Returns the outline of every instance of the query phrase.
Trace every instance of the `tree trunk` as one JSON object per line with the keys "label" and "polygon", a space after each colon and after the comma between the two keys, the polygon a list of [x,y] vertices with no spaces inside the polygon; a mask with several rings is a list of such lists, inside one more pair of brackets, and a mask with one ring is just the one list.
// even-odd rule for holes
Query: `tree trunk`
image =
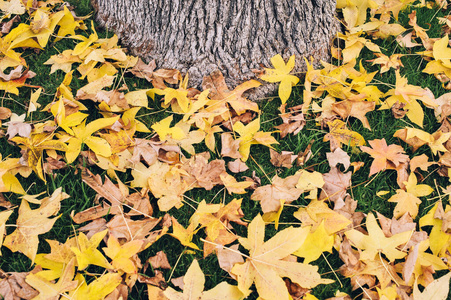
{"label": "tree trunk", "polygon": [[306,70],[303,57],[313,56],[316,61],[322,59],[327,61],[330,42],[338,29],[338,23],[334,17],[336,1],[332,0],[112,0],[91,0],[97,12],[97,22],[115,32],[121,39],[123,45],[129,47],[134,55],[138,55],[147,60],[155,59],[158,67],[179,69],[182,73],[189,72],[190,86],[200,86],[203,77],[216,69],[222,71],[228,85],[232,87],[255,76],[252,69],[261,69],[261,66],[271,67],[270,58],[276,54],[281,54],[285,58],[296,54],[296,71]]}

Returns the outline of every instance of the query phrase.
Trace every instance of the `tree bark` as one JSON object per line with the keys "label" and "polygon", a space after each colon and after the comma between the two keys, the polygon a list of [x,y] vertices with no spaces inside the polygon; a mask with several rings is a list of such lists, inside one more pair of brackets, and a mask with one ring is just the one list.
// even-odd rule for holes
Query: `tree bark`
{"label": "tree bark", "polygon": [[97,12],[97,22],[115,32],[121,39],[122,44],[130,48],[134,55],[138,55],[147,60],[155,59],[158,66],[162,68],[174,68],[189,74],[190,86],[200,86],[203,77],[218,68],[223,73],[228,85],[232,87],[255,76],[252,69],[261,69],[261,66],[271,67],[270,58],[279,53],[285,58],[296,54],[296,71],[306,70],[303,57],[313,56],[316,61],[329,59],[330,43],[338,28],[338,23],[334,17],[336,1],[332,0],[112,0],[91,0]]}

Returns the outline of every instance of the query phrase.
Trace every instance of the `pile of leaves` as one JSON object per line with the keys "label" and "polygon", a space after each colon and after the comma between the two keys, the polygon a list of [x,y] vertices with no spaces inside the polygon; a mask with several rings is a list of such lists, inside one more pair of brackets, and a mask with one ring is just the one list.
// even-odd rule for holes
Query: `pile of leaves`
{"label": "pile of leaves", "polygon": [[[0,53],[0,89],[3,93],[0,110],[0,133],[4,146],[0,168],[0,245],[5,256],[19,253],[28,270],[0,270],[0,295],[5,299],[127,299],[137,286],[144,286],[149,299],[245,299],[316,299],[324,285],[335,283],[333,299],[444,299],[448,298],[451,260],[451,206],[446,203],[451,187],[446,184],[451,174],[451,93],[443,92],[451,87],[451,50],[448,34],[451,30],[451,17],[435,17],[447,13],[447,1],[382,0],[338,1],[337,10],[347,30],[339,34],[331,50],[335,60],[316,69],[307,57],[301,97],[290,101],[292,90],[301,80],[292,73],[296,57],[273,56],[272,65],[260,71],[257,78],[229,88],[219,70],[205,77],[200,90],[189,86],[189,75],[175,70],[157,69],[155,62],[145,63],[119,46],[117,36],[99,36],[89,16],[79,17],[67,3],[57,0],[38,1],[0,0],[1,18]],[[365,176],[365,185],[396,173],[393,190],[372,190],[387,211],[364,210],[364,200],[353,196],[353,179]],[[277,125],[262,131],[267,124],[262,106],[245,98],[245,92],[267,83],[279,83],[278,97],[269,102],[278,105]],[[422,71],[443,84],[440,97],[429,89],[410,84],[402,73],[407,52],[428,62]],[[49,91],[33,81],[38,75],[29,69],[34,55],[42,55],[61,44],[73,46],[46,59],[45,64],[62,77],[55,91]],[[79,192],[54,185],[67,178],[96,193],[95,201],[61,210]],[[388,139],[382,136],[371,136],[372,124],[368,117],[388,116],[387,125],[399,119],[405,124]],[[433,11],[431,22],[444,24],[439,37],[429,37],[427,29],[417,24],[417,10]],[[309,145],[296,153],[279,148],[283,140],[306,136]],[[275,174],[266,173],[253,156],[267,152]],[[199,265],[213,264],[219,275],[213,287]],[[321,163],[311,163],[319,153],[311,150],[318,144],[330,147]],[[167,257],[171,250],[162,239],[175,241],[183,246],[181,253]],[[182,277],[172,278],[182,256],[190,259],[182,271]],[[52,235],[60,219],[65,218],[72,224]],[[374,77],[390,73],[395,84],[384,83]],[[382,43],[396,43],[397,53],[387,53]],[[409,10],[406,27],[398,20],[401,11]],[[128,82],[133,79],[146,82],[146,88],[137,88]],[[326,261],[330,274],[320,274],[318,264]],[[363,66],[370,61],[379,70],[372,72]],[[335,260],[339,267],[336,271],[328,260]],[[422,182],[434,178],[435,187]],[[321,140],[308,137],[314,130]],[[51,194],[43,188],[53,185]],[[38,187],[42,193],[29,193]]]}

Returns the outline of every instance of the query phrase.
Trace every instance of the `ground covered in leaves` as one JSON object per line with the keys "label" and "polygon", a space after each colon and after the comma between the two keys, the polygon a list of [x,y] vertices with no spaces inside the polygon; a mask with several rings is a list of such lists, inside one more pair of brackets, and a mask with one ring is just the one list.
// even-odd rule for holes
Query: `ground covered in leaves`
{"label": "ground covered in leaves", "polygon": [[[381,0],[337,1],[337,14],[346,30],[338,34],[331,49],[333,60],[316,67],[306,57],[307,73],[291,74],[295,58],[277,56],[251,80],[230,88],[219,71],[206,76],[200,89],[189,86],[189,74],[157,68],[158,62],[145,63],[122,48],[114,34],[96,29],[88,1],[7,1],[1,1],[0,70],[0,152],[0,295],[5,299],[330,299],[448,299],[451,261],[451,208],[449,204],[451,167],[451,92],[451,49],[448,36],[451,26],[447,1]],[[279,84],[278,95],[256,103],[245,99],[246,91],[271,83]]]}

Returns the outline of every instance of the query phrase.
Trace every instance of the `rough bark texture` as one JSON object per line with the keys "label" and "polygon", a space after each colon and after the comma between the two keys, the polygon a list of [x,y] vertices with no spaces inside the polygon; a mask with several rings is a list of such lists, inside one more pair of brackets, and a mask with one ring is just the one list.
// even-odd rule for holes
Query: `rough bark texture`
{"label": "rough bark texture", "polygon": [[[316,61],[320,59],[327,60],[330,41],[336,33],[338,25],[334,17],[336,1],[332,0],[91,0],[97,11],[97,22],[113,31],[121,38],[122,44],[130,48],[133,54],[141,56],[148,61],[155,58],[158,68],[177,68],[184,73],[189,72],[191,86],[199,86],[204,76],[217,69],[222,71],[229,86],[233,87],[248,79],[256,76],[251,69],[261,69],[261,66],[271,67],[270,58],[277,53],[286,58],[295,53],[297,62],[296,67],[298,71],[305,69],[304,57],[313,56]],[[275,86],[266,86],[258,95],[269,92]]]}

